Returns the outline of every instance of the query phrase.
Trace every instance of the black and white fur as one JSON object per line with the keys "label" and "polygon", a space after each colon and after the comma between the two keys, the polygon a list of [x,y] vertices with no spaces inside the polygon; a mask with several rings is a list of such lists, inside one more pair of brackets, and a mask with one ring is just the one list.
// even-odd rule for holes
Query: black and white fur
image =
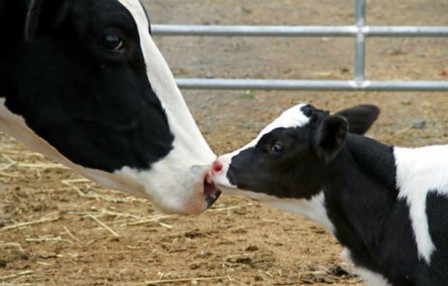
{"label": "black and white fur", "polygon": [[134,195],[149,198],[158,209],[167,212],[193,214],[202,212],[214,202],[219,194],[211,181],[211,167],[216,157],[202,136],[189,111],[167,64],[151,38],[149,20],[142,4],[137,0],[0,0],[0,33],[3,39],[0,49],[0,129],[47,156],[64,164],[83,175],[108,187],[119,189]]}
{"label": "black and white fur", "polygon": [[448,190],[448,145],[417,148],[403,148],[386,145],[362,135],[377,118],[380,109],[367,105],[354,107],[331,115],[306,103],[289,109],[261,132],[255,140],[239,150],[219,157],[216,163],[214,180],[229,194],[244,195],[280,208],[298,213],[318,222],[330,230],[345,247],[348,255],[359,269],[360,275],[372,285],[418,285],[439,286],[448,284]]}

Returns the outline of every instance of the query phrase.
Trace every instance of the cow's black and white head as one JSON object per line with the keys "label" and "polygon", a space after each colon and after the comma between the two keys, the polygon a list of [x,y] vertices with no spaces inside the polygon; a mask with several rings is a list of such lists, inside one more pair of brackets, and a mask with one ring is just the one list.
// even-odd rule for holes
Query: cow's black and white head
{"label": "cow's black and white head", "polygon": [[0,23],[9,22],[14,25],[21,25],[17,39],[4,39],[15,43],[9,50],[4,47],[0,51],[9,55],[0,58],[1,74],[10,77],[4,94],[0,93],[0,129],[54,159],[67,165],[83,175],[109,187],[116,188],[132,194],[149,198],[161,211],[183,213],[198,213],[204,211],[216,198],[219,193],[211,182],[211,164],[216,157],[205,141],[187,107],[167,64],[151,38],[149,21],[140,0],[13,0],[0,0],[0,14],[11,19],[3,19]]}
{"label": "cow's black and white head", "polygon": [[[266,201],[271,204],[293,209],[296,204],[307,203],[309,211],[323,212],[323,206],[321,201],[323,197],[319,196],[322,190],[322,182],[321,177],[331,175],[332,170],[331,163],[343,147],[347,134],[351,132],[360,134],[365,133],[378,116],[380,109],[371,105],[361,105],[337,113],[332,115],[328,112],[317,109],[307,104],[300,104],[289,109],[261,131],[259,135],[250,143],[236,151],[219,157],[215,164],[214,179],[227,193],[248,196],[261,201]],[[313,213],[314,217],[322,215]],[[313,208],[313,204],[319,209]]]}

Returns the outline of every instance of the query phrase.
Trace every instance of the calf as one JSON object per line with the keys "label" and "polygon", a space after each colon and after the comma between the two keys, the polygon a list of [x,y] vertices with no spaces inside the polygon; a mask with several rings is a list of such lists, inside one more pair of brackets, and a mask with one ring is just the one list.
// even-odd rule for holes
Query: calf
{"label": "calf", "polygon": [[162,211],[191,214],[202,212],[215,201],[219,194],[211,181],[212,164],[216,157],[205,141],[193,119],[182,97],[168,66],[151,38],[148,18],[140,0],[0,0],[0,34],[3,39],[0,46],[0,129],[40,152],[105,186],[122,190],[131,194],[148,198]]}
{"label": "calf", "polygon": [[379,112],[378,107],[366,105],[354,107],[331,115],[310,105],[302,104],[289,109],[261,132],[255,140],[235,152],[219,157],[215,163],[214,180],[229,194],[244,195],[280,208],[301,214],[325,226],[345,246],[349,256],[359,269],[360,275],[373,285],[448,285],[448,221],[446,217],[448,213],[448,146],[432,146],[414,149],[389,146],[362,135],[376,119]]}

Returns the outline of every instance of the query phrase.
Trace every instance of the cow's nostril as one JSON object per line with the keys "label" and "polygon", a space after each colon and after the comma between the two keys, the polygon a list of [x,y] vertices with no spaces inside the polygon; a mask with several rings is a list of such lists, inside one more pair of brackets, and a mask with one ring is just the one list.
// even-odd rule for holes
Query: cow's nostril
{"label": "cow's nostril", "polygon": [[213,166],[212,173],[215,174],[219,172],[223,169],[223,165],[220,161],[219,163],[219,160],[215,160],[215,163],[214,161]]}

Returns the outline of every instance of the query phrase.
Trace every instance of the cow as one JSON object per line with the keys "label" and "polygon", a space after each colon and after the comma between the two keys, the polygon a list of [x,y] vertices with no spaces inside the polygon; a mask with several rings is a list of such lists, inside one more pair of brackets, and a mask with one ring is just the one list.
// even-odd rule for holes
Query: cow
{"label": "cow", "polygon": [[360,105],[332,114],[308,104],[300,104],[289,109],[261,131],[254,141],[234,152],[220,156],[214,164],[214,181],[224,193],[243,195],[282,209],[300,214],[320,224],[329,230],[345,248],[348,255],[357,267],[360,275],[372,285],[392,285],[439,286],[448,284],[448,170],[448,145],[405,148],[387,145],[363,135],[375,121],[380,109],[372,105]]}
{"label": "cow", "polygon": [[195,214],[203,212],[216,200],[220,193],[211,180],[212,164],[216,157],[200,132],[176,84],[170,69],[151,37],[149,19],[142,3],[138,0],[0,0],[0,34],[3,39],[0,46],[0,130],[8,134],[52,159],[65,165],[82,175],[106,187],[120,190],[136,196],[147,198],[161,211],[168,213]]}

